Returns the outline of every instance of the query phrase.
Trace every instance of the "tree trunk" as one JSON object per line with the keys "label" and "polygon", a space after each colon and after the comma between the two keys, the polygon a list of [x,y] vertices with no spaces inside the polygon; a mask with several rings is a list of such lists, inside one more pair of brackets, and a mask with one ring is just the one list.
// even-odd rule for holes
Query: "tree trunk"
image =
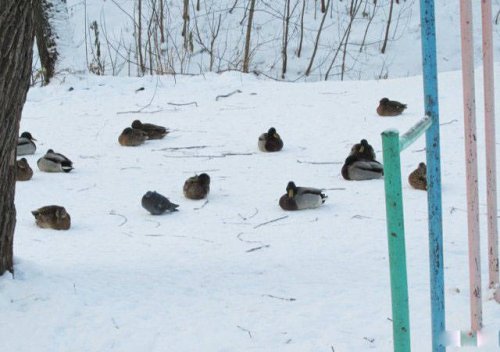
{"label": "tree trunk", "polygon": [[391,0],[389,12],[389,15],[387,23],[385,35],[383,45],[381,49],[381,53],[384,54],[385,54],[387,43],[388,41],[389,31],[391,23],[393,10],[394,0]]}
{"label": "tree trunk", "polygon": [[243,72],[247,73],[249,72],[250,50],[250,46],[251,34],[253,19],[255,4],[255,0],[250,0],[250,6],[249,11],[247,28],[245,44],[244,56],[243,63]]}
{"label": "tree trunk", "polygon": [[21,114],[28,90],[31,71],[33,40],[32,1],[0,0],[0,57],[0,92],[0,123],[1,127],[0,132],[0,276],[7,271],[13,272],[13,242],[16,219],[16,212],[14,203],[15,183],[16,148]]}
{"label": "tree trunk", "polygon": [[51,78],[54,76],[55,72],[56,63],[60,54],[58,49],[57,42],[59,38],[58,34],[54,26],[54,22],[61,20],[67,20],[67,15],[66,0],[33,0],[33,16],[37,46],[38,51],[43,72],[43,84],[48,84]]}

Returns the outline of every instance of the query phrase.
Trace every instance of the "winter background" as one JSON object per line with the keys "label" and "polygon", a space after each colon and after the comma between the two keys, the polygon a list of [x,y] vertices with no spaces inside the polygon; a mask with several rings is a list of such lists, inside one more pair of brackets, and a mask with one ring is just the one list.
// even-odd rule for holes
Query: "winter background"
{"label": "winter background", "polygon": [[[245,29],[243,1],[201,1],[200,14],[191,16],[190,28],[200,19],[200,36],[208,34],[213,11],[224,16],[219,50],[209,73],[210,57],[194,35],[192,52],[183,48],[181,2],[169,2],[171,37],[159,46],[161,54],[147,70],[163,68],[165,75],[141,74],[134,45],[134,1],[68,1],[69,23],[62,23],[62,56],[57,77],[48,86],[39,87],[36,58],[33,81],[22,116],[20,131],[30,131],[38,141],[36,154],[26,157],[35,172],[33,180],[16,184],[15,274],[0,277],[0,351],[392,351],[392,328],[383,180],[348,182],[339,173],[352,144],[366,137],[382,160],[380,132],[390,127],[404,132],[423,117],[419,14],[418,1],[402,1],[394,7],[394,25],[385,55],[379,54],[388,14],[388,4],[380,1],[377,9],[366,4],[368,14],[376,10],[363,52],[358,51],[369,19],[355,19],[345,55],[344,74],[338,60],[327,82],[324,76],[344,34],[349,16],[340,16],[351,2],[332,2],[311,76],[304,76],[322,16],[318,2],[307,2],[303,56],[296,58],[297,27],[290,42],[289,67],[284,80],[281,76],[282,19],[276,2],[258,1],[252,43],[251,75],[239,73]],[[446,322],[449,332],[469,329],[469,305],[465,171],[458,1],[436,1],[440,101],[445,267]],[[409,285],[412,348],[416,351],[430,351],[430,314],[426,192],[411,189],[405,178],[425,157],[423,137],[402,154],[402,167]],[[476,35],[476,79],[483,274],[484,341],[480,351],[499,351],[500,307],[487,287],[485,158],[480,40]],[[291,179],[298,185],[324,188],[329,198],[321,208],[298,212],[283,212],[277,202]],[[167,138],[130,149],[118,145],[117,136],[136,118],[171,128]],[[69,232],[36,228],[31,210],[50,204],[63,205],[73,217]],[[154,189],[180,205],[179,212],[152,217],[139,205],[143,193]],[[36,169],[36,162],[50,148],[71,158],[76,168],[69,174],[46,174]],[[185,200],[181,190],[185,179],[203,171],[212,176],[211,191],[206,201]],[[257,136],[273,125],[286,143],[283,152],[268,154],[257,151]],[[410,108],[400,117],[380,118],[374,110],[383,96],[406,102]],[[100,29],[100,60],[95,45],[95,32],[89,28],[94,20]],[[495,43],[499,43],[500,23],[494,22]],[[475,4],[475,27],[479,32],[479,4]],[[497,44],[495,74],[500,75],[499,48]],[[500,10],[500,1],[493,1],[493,14]],[[226,11],[237,3],[232,15]],[[227,98],[216,98],[239,90]],[[494,97],[500,101],[498,86]],[[450,352],[465,348],[449,347]]]}

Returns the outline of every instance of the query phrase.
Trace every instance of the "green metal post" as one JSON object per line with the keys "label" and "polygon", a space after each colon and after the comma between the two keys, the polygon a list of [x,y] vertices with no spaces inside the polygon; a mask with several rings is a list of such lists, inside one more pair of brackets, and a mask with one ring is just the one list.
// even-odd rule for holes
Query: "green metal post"
{"label": "green metal post", "polygon": [[394,349],[395,352],[411,352],[410,339],[408,289],[407,276],[403,210],[402,193],[399,132],[395,130],[387,130],[382,133],[385,189],[388,239],[392,304],[393,329]]}

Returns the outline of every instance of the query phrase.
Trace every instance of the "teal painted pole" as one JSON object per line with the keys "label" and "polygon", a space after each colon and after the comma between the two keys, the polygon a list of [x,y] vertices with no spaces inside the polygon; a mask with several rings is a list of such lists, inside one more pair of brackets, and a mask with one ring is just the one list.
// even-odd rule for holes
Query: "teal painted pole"
{"label": "teal painted pole", "polygon": [[409,307],[407,275],[403,209],[402,194],[400,153],[399,147],[400,143],[398,131],[393,130],[386,130],[382,134],[384,169],[384,177],[386,204],[387,228],[389,255],[391,290],[392,305],[394,352],[411,352],[410,340]]}
{"label": "teal painted pole", "polygon": [[444,287],[444,270],[442,224],[441,178],[440,155],[439,118],[437,67],[434,0],[420,0],[421,29],[422,45],[422,60],[424,79],[424,92],[425,114],[431,117],[432,124],[426,133],[426,152],[428,188],[427,192],[428,206],[429,249],[431,304],[432,346],[432,352],[442,352],[446,351],[445,342],[445,310]]}

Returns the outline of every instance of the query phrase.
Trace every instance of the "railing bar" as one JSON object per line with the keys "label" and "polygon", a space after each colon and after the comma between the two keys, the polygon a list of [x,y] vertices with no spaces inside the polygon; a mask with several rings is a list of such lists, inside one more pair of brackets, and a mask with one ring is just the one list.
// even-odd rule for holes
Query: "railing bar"
{"label": "railing bar", "polygon": [[400,151],[402,151],[408,147],[416,141],[420,136],[424,134],[427,129],[431,126],[432,120],[430,116],[426,116],[426,117],[422,119],[413,126],[405,133],[401,136],[399,140],[400,146]]}

